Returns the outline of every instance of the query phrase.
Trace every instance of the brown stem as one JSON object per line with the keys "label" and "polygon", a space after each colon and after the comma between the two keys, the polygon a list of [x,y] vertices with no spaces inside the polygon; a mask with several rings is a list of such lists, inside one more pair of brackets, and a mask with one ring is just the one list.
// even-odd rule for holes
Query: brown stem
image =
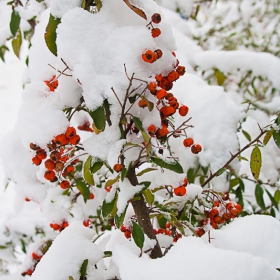
{"label": "brown stem", "polygon": [[[154,248],[151,251],[150,257],[153,259],[160,258],[163,256],[162,252],[156,237],[154,233],[152,224],[151,223],[149,215],[149,211],[146,205],[143,195],[141,193],[140,198],[141,199],[133,200],[131,203],[132,205],[139,224],[142,228],[145,234],[151,239],[156,240],[156,244]],[[128,171],[127,176],[126,176],[132,185],[134,186],[138,185],[138,180],[135,171],[135,167],[131,167]]]}
{"label": "brown stem", "polygon": [[259,141],[259,140],[266,132],[266,130],[262,130],[260,127],[260,134],[253,140],[241,149],[241,150],[234,154],[231,154],[231,158],[224,164],[222,168],[218,169],[215,173],[212,173],[209,177],[201,186],[203,187],[209,183],[214,177],[216,177],[220,170],[220,169],[225,168],[227,168],[230,163],[245,150],[255,143],[255,142]]}

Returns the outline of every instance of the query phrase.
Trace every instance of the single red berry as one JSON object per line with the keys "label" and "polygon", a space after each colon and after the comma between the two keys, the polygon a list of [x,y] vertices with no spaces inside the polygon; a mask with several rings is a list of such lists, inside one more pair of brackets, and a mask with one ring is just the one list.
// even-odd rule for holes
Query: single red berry
{"label": "single red berry", "polygon": [[183,185],[175,188],[174,189],[174,194],[177,196],[184,196],[186,193],[186,187]]}
{"label": "single red berry", "polygon": [[191,152],[194,154],[199,154],[197,153],[201,152],[202,148],[200,144],[194,144],[191,148]]}
{"label": "single red berry", "polygon": [[162,31],[158,28],[153,28],[151,31],[152,37],[155,38],[159,36],[160,36],[161,32]]}
{"label": "single red berry", "polygon": [[149,131],[147,132],[151,135],[155,135],[155,134],[157,130],[156,126],[152,125],[150,125],[147,130]]}
{"label": "single red berry", "polygon": [[41,164],[42,160],[36,155],[32,158],[33,165],[34,164],[38,166]]}
{"label": "single red berry", "polygon": [[156,54],[152,51],[151,50],[147,50],[143,55],[142,53],[142,59],[146,62],[151,63],[155,62],[157,58]]}
{"label": "single red berry", "polygon": [[41,160],[45,159],[47,156],[47,154],[45,150],[41,148],[40,148],[36,150],[36,156]]}
{"label": "single red berry", "polygon": [[55,162],[50,159],[49,159],[45,161],[44,164],[46,168],[46,169],[50,170],[54,170],[56,164],[55,163]]}
{"label": "single red berry", "polygon": [[118,172],[122,171],[123,167],[123,165],[118,163],[113,166],[114,171]]}
{"label": "single red berry", "polygon": [[179,79],[179,73],[174,70],[170,72],[167,77],[169,81],[170,82],[177,81],[175,80]]}
{"label": "single red berry", "polygon": [[90,200],[94,199],[94,194],[92,193],[91,192],[89,198]]}
{"label": "single red berry", "polygon": [[44,177],[45,179],[50,181],[54,179],[55,179],[56,175],[55,177],[55,172],[51,170],[47,170],[44,175]]}
{"label": "single red berry", "polygon": [[76,134],[77,135],[74,135],[71,139],[70,137],[69,141],[72,145],[76,145],[79,144],[80,140],[80,136]]}
{"label": "single red berry", "polygon": [[71,185],[69,181],[68,180],[64,180],[60,183],[60,187],[63,189],[68,189],[70,186]]}
{"label": "single red berry", "polygon": [[76,135],[76,129],[73,127],[68,127],[65,133],[65,135],[67,138],[71,138]]}
{"label": "single red berry", "polygon": [[205,230],[202,228],[198,228],[196,232],[196,234],[200,237],[205,234]]}
{"label": "single red berry", "polygon": [[191,147],[193,145],[194,141],[192,138],[186,138],[185,140],[184,138],[183,145],[186,147]]}
{"label": "single red berry", "polygon": [[177,71],[179,75],[182,76],[185,74],[185,67],[183,66],[178,66],[176,70],[176,73]]}
{"label": "single red berry", "polygon": [[188,114],[189,108],[187,106],[183,105],[181,106],[180,106],[179,110],[179,114],[182,116],[186,116]]}
{"label": "single red berry", "polygon": [[[154,51],[157,57],[157,59],[160,59],[162,57],[163,53],[160,49],[158,49]],[[156,77],[155,76],[155,78],[156,78]]]}

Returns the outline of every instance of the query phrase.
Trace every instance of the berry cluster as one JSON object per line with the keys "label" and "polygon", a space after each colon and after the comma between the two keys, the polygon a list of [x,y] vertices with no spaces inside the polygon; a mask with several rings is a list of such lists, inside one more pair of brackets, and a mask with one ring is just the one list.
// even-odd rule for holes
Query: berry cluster
{"label": "berry cluster", "polygon": [[20,274],[23,276],[27,276],[25,275],[31,276],[33,273],[38,263],[39,263],[43,256],[43,252],[40,251],[40,254],[35,253],[37,252],[32,252],[31,256],[32,256],[33,261],[33,265],[32,268],[30,268],[26,271]]}
{"label": "berry cluster", "polygon": [[61,231],[70,225],[68,223],[67,221],[62,221],[60,224],[56,223],[51,223],[50,226],[51,228],[58,231]]}
{"label": "berry cluster", "polygon": [[177,242],[178,240],[178,239],[182,238],[182,234],[176,231],[173,234],[171,228],[171,223],[169,222],[167,222],[165,226],[165,230],[164,228],[154,229],[154,231],[155,235],[162,234],[170,236],[173,236],[173,242]]}
{"label": "berry cluster", "polygon": [[[30,144],[30,148],[36,152],[35,156],[32,158],[32,162],[36,165],[40,165],[44,159],[46,159],[44,163],[46,170],[44,174],[45,179],[51,182],[56,182],[61,176],[65,178],[70,177],[71,179],[71,175],[75,170],[75,165],[80,161],[75,157],[75,152],[72,147],[76,145],[80,142],[80,136],[76,134],[76,128],[69,126],[64,134],[60,134],[54,137],[54,139],[46,146],[49,150],[49,158],[47,158],[47,154],[46,150],[32,143]],[[66,189],[70,187],[70,181],[62,179],[59,186],[63,189]]]}
{"label": "berry cluster", "polygon": [[124,226],[123,224],[120,228],[121,232],[123,232],[125,237],[128,239],[131,238],[132,230],[131,226],[130,228],[126,228],[125,224]]}
{"label": "berry cluster", "polygon": [[[202,221],[202,225],[207,225],[210,221],[210,225],[215,229],[218,229],[219,225],[221,225],[227,222],[228,222],[236,217],[242,212],[242,209],[241,205],[235,202],[231,201],[225,201],[219,202],[221,201],[215,201],[213,205],[214,206],[210,211],[206,211],[207,219]],[[202,226],[201,228],[198,228],[196,232],[198,236],[202,236],[205,232],[205,231]]]}

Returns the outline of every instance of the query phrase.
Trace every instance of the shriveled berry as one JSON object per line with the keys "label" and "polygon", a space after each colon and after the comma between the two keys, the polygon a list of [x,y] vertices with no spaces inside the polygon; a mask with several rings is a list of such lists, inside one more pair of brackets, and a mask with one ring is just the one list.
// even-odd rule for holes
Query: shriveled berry
{"label": "shriveled berry", "polygon": [[157,24],[161,22],[161,15],[158,13],[154,13],[151,18],[152,22]]}
{"label": "shriveled berry", "polygon": [[37,145],[33,143],[30,143],[30,149],[35,150],[39,149],[40,147]]}
{"label": "shriveled berry", "polygon": [[59,161],[55,163],[55,171],[59,172],[63,170],[64,166],[64,163],[60,161]]}
{"label": "shriveled berry", "polygon": [[186,138],[185,140],[184,138],[183,145],[186,147],[190,147],[194,144],[194,140],[191,138]]}
{"label": "shriveled berry", "polygon": [[61,154],[59,152],[55,151],[53,151],[52,153],[51,151],[50,158],[51,160],[55,162],[59,161],[61,157]]}

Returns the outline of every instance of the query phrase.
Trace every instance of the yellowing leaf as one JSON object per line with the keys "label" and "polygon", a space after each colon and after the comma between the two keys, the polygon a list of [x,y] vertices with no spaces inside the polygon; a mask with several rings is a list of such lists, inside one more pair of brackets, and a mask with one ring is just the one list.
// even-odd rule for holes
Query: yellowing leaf
{"label": "yellowing leaf", "polygon": [[261,153],[259,148],[256,146],[255,146],[252,152],[250,162],[250,166],[253,177],[257,180],[259,177],[261,167],[262,163]]}

